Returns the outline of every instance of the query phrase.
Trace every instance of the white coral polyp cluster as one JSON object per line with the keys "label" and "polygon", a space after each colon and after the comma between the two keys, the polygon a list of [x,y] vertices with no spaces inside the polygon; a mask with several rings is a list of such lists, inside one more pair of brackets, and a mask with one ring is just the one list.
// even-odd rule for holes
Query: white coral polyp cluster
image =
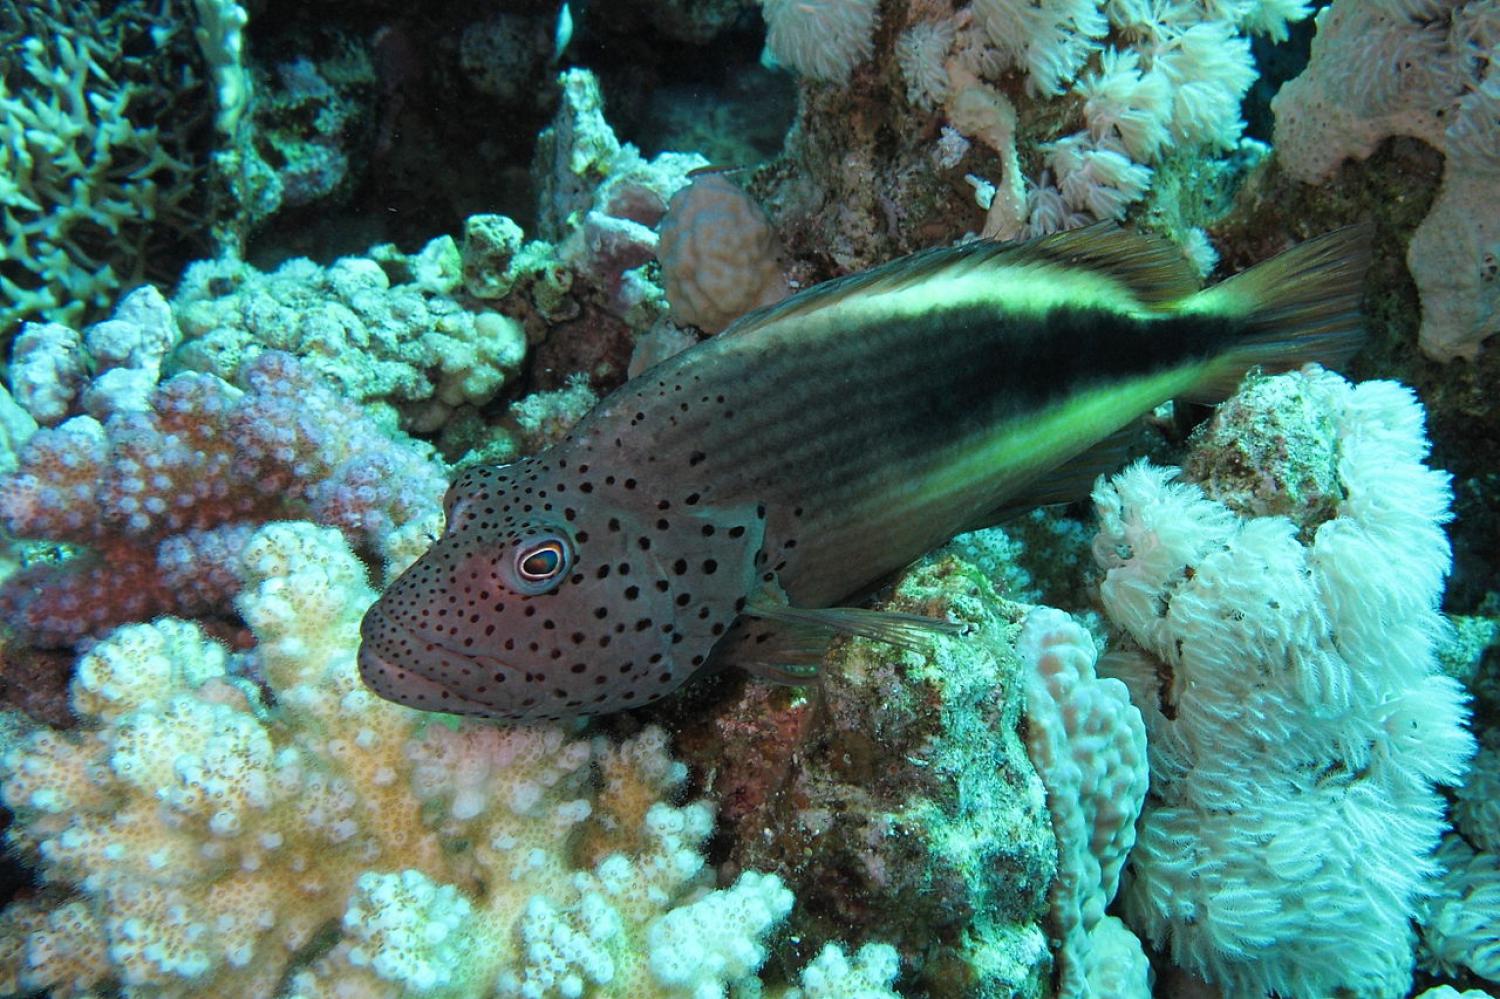
{"label": "white coral polyp cluster", "polygon": [[[168,619],[120,628],[93,648],[80,664],[71,692],[82,725],[71,733],[27,726],[11,717],[0,728],[0,794],[15,816],[10,836],[36,859],[41,877],[62,891],[8,907],[0,920],[0,994],[50,989],[55,997],[80,996],[118,980],[127,995],[269,997],[528,996],[700,996],[754,981],[768,932],[790,909],[790,895],[775,877],[747,873],[731,888],[715,892],[701,851],[714,823],[707,803],[667,804],[687,776],[654,728],[620,746],[570,739],[557,728],[503,728],[471,721],[455,724],[378,699],[362,687],[355,664],[358,620],[374,596],[340,532],[303,523],[277,523],[255,533],[238,568],[244,588],[237,604],[259,644],[240,669],[196,624]],[[691,968],[663,978],[654,947],[691,957]],[[338,936],[315,960],[298,952],[329,926]],[[257,677],[275,696],[270,705],[244,675]],[[596,793],[588,781],[595,768],[603,780]]]}
{"label": "white coral polyp cluster", "polygon": [[744,981],[766,958],[764,947],[758,942],[767,931],[789,913],[794,898],[775,876],[748,872],[730,889],[710,894],[690,905],[673,910],[654,922],[647,933],[650,971],[658,982],[693,996],[717,995],[725,982]]}
{"label": "white coral polyp cluster", "polygon": [[1122,219],[1128,205],[1144,196],[1150,184],[1152,171],[1109,145],[1097,142],[1085,133],[1077,133],[1044,146],[1048,165],[1058,179],[1062,202],[1074,212],[1086,212],[1095,219]]}
{"label": "white coral polyp cluster", "polygon": [[1020,235],[1037,236],[1098,220],[1123,218],[1129,205],[1146,197],[1155,168],[1171,150],[1227,151],[1238,147],[1244,126],[1239,106],[1257,74],[1247,33],[1285,37],[1287,23],[1308,16],[1308,6],[1300,0],[979,0],[946,22],[957,34],[951,59],[928,23],[915,24],[897,44],[897,56],[913,103],[927,107],[941,96],[953,126],[973,137],[956,111],[968,91],[1010,70],[1022,71],[1027,92],[1039,98],[1071,94],[1082,99],[1085,128],[1046,144],[1047,169],[1029,180]]}
{"label": "white coral polyp cluster", "polygon": [[974,11],[1003,65],[1026,69],[1026,83],[1029,93],[1050,96],[1060,95],[1089,58],[1100,46],[1099,39],[1107,34],[1109,25],[1095,0],[976,0]]}
{"label": "white coral polyp cluster", "polygon": [[1320,11],[1308,68],[1276,94],[1274,143],[1279,161],[1291,176],[1311,184],[1326,181],[1346,158],[1365,159],[1386,137],[1414,136],[1445,153],[1443,179],[1438,198],[1410,242],[1406,259],[1421,296],[1422,318],[1419,340],[1423,352],[1436,360],[1475,359],[1483,341],[1500,331],[1500,204],[1493,194],[1500,184],[1500,1],[1458,0],[1448,3],[1416,3],[1405,0],[1341,0]]}
{"label": "white coral polyp cluster", "polygon": [[[1127,921],[1185,967],[1219,986],[1227,997],[1346,994],[1373,997],[1405,994],[1413,970],[1411,917],[1434,879],[1431,851],[1445,825],[1443,801],[1434,785],[1457,783],[1473,750],[1461,686],[1438,672],[1434,652],[1446,626],[1437,608],[1451,554],[1444,531],[1450,496],[1447,475],[1427,467],[1422,411],[1411,391],[1388,381],[1351,386],[1335,375],[1313,368],[1284,376],[1294,389],[1260,397],[1308,396],[1306,410],[1331,414],[1332,434],[1305,437],[1329,452],[1342,491],[1329,520],[1299,525],[1283,517],[1241,517],[1191,485],[1172,481],[1177,471],[1136,465],[1095,489],[1101,526],[1093,548],[1106,576],[1100,591],[1108,615],[1138,646],[1107,655],[1100,668],[1125,680],[1148,725],[1152,780],[1123,894]],[[1254,436],[1290,414],[1257,414],[1248,405],[1237,410],[1238,434]]]}
{"label": "white coral polyp cluster", "polygon": [[865,944],[851,961],[837,944],[828,944],[804,970],[800,979],[801,987],[788,991],[784,999],[896,999],[897,993],[891,989],[899,970],[899,956],[893,947],[883,944]]}
{"label": "white coral polyp cluster", "polygon": [[1450,977],[1459,977],[1469,971],[1491,981],[1500,980],[1500,867],[1500,858],[1489,852],[1476,852],[1457,833],[1445,836],[1436,856],[1442,871],[1435,895],[1425,903],[1419,918],[1422,937],[1418,958],[1425,971]]}
{"label": "white coral polyp cluster", "polygon": [[873,51],[873,36],[878,14],[878,4],[873,0],[762,0],[764,16],[768,27],[766,51],[775,63],[789,67],[803,75],[828,82],[841,83],[847,81],[855,66],[869,58]]}
{"label": "white coral polyp cluster", "polygon": [[907,99],[915,106],[930,109],[941,103],[949,90],[949,80],[944,65],[956,37],[956,27],[951,19],[946,20],[917,22],[901,34],[894,45],[894,53],[906,84]]}
{"label": "white coral polyp cluster", "polygon": [[379,978],[421,993],[451,985],[455,969],[466,956],[468,941],[462,931],[472,912],[472,905],[451,885],[437,885],[419,871],[407,870],[398,874],[369,872],[360,877],[342,920],[349,944],[345,953],[351,967],[368,968]]}

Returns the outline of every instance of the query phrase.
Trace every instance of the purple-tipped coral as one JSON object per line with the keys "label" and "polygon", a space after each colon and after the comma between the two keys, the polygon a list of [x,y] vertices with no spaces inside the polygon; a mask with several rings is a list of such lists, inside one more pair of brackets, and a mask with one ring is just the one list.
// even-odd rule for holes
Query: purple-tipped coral
{"label": "purple-tipped coral", "polygon": [[226,609],[237,587],[225,571],[256,524],[285,517],[305,517],[342,529],[352,543],[393,563],[410,537],[434,526],[445,482],[440,467],[411,448],[397,445],[357,406],[341,398],[288,354],[267,351],[242,368],[243,390],[210,375],[181,373],[157,386],[148,412],[119,414],[104,424],[84,416],[38,433],[21,453],[17,471],[0,479],[0,522],[15,536],[65,542],[89,548],[89,553],[54,564],[35,565],[0,586],[0,615],[37,645],[63,646],[121,623],[166,613],[199,614]]}

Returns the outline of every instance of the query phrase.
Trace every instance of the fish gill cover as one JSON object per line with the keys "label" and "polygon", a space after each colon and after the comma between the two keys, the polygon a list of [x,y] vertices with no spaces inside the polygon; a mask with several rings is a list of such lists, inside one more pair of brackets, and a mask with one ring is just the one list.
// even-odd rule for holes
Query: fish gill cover
{"label": "fish gill cover", "polygon": [[[391,4],[0,2],[0,317],[9,346],[3,396],[0,779],[12,863],[0,926],[0,993],[64,996],[1146,996],[1477,995],[1500,979],[1495,742],[1496,530],[1495,333],[1500,5],[1491,0],[721,0],[525,0],[479,15],[467,3]],[[560,715],[631,707],[588,721],[513,723],[408,709],[361,681],[360,620],[401,622],[388,643],[366,622],[365,674],[399,701],[443,689],[493,714],[497,670]],[[389,674],[418,620],[442,620],[442,684]],[[507,640],[541,653],[519,677]],[[1027,249],[983,243],[1060,234]],[[608,600],[561,600],[584,583]]]}

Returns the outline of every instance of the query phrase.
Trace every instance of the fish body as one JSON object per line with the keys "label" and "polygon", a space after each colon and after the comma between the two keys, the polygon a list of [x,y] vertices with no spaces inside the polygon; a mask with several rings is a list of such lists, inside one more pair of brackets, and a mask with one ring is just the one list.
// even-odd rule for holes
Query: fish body
{"label": "fish body", "polygon": [[745,317],[722,333],[646,371],[606,397],[555,447],[511,465],[469,469],[448,491],[446,533],[374,604],[363,623],[360,665],[367,683],[383,696],[422,708],[524,720],[568,717],[633,708],[667,695],[714,659],[761,664],[768,674],[809,629],[881,631],[878,620],[831,608],[959,532],[990,522],[1008,505],[1054,493],[1058,476],[1085,483],[1101,470],[1098,445],[1168,398],[1226,395],[1248,368],[1340,360],[1359,345],[1358,294],[1368,252],[1363,229],[1322,236],[1202,293],[1172,245],[1105,225],[1018,244],[977,243],[924,253],[815,288]]}

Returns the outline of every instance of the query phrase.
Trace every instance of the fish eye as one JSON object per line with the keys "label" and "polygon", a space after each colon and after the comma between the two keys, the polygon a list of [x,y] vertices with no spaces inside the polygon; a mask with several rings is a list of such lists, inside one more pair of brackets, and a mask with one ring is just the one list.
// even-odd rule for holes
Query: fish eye
{"label": "fish eye", "polygon": [[520,577],[529,582],[543,582],[558,574],[562,566],[565,553],[561,544],[555,541],[547,541],[518,556],[517,567]]}
{"label": "fish eye", "polygon": [[527,595],[537,595],[551,591],[566,575],[573,561],[573,552],[570,540],[563,535],[552,532],[545,532],[523,539],[517,545],[510,561],[511,577],[507,582],[517,592]]}

